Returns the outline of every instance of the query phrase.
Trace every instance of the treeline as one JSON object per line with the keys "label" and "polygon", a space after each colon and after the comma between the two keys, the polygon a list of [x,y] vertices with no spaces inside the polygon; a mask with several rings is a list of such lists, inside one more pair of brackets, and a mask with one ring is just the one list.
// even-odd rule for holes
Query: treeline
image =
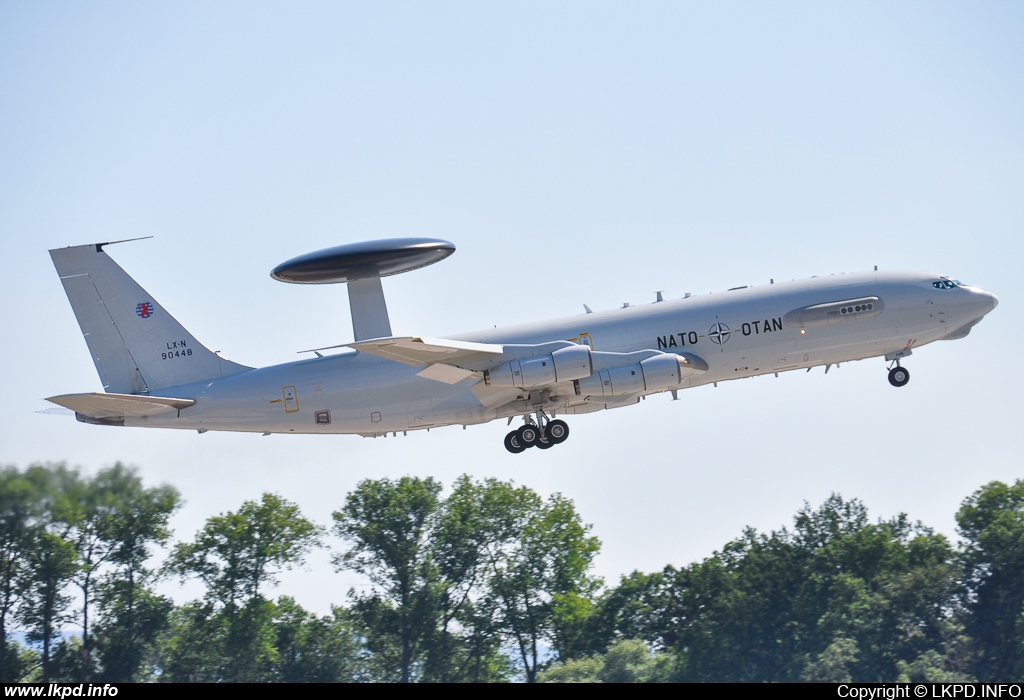
{"label": "treeline", "polygon": [[[58,464],[0,469],[0,681],[334,682],[659,681],[1009,681],[1024,676],[1024,481],[988,484],[966,499],[957,515],[961,542],[956,544],[904,516],[871,522],[863,504],[836,496],[797,513],[792,527],[764,534],[750,529],[702,562],[649,574],[635,572],[608,588],[590,572],[600,545],[569,500],[557,494],[546,499],[515,483],[462,476],[445,496],[441,484],[430,478],[364,480],[346,496],[327,527],[306,520],[296,505],[270,493],[210,519],[191,541],[175,542],[158,568],[152,552],[170,542],[169,520],[182,501],[172,486],[145,487],[135,471],[118,464],[89,477]],[[278,576],[318,547],[331,547],[334,570],[358,572],[369,582],[321,617],[303,609],[290,597],[270,597]],[[201,581],[204,597],[178,606],[153,588],[161,576]]]}

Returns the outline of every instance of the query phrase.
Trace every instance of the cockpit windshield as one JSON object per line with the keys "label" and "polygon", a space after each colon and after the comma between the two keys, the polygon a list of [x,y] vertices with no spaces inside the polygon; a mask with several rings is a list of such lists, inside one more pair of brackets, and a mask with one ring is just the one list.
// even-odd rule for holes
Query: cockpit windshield
{"label": "cockpit windshield", "polygon": [[964,285],[958,280],[952,280],[948,278],[943,278],[939,280],[932,282],[932,286],[938,289],[953,289]]}

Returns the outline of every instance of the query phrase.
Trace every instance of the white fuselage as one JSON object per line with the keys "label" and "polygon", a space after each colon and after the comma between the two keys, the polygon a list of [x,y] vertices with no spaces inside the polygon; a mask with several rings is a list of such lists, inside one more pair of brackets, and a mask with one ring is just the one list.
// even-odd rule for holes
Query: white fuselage
{"label": "white fuselage", "polygon": [[[943,338],[961,337],[996,304],[995,296],[974,287],[934,287],[938,274],[874,272],[836,275],[728,291],[456,336],[456,340],[511,345],[567,340],[590,345],[593,350],[620,353],[648,350],[696,355],[709,365],[707,370],[688,376],[677,388],[881,356],[900,357],[921,346]],[[416,375],[420,368],[360,352],[348,352],[242,372],[228,377],[161,390],[161,395],[196,400],[195,405],[176,413],[125,420],[127,426],[285,433],[352,433],[370,435],[457,424],[474,424],[542,409],[549,415],[581,413],[635,403],[647,391],[601,398],[576,394],[571,383],[539,390],[485,387],[479,373],[451,385]],[[831,322],[815,321],[815,311],[793,314],[798,310],[850,300],[878,298],[868,311],[839,315]]]}

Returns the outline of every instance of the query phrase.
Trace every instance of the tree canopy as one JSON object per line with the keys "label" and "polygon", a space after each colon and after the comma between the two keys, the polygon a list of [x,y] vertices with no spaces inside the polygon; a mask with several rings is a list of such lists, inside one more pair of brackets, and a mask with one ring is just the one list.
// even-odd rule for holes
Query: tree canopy
{"label": "tree canopy", "polygon": [[[330,530],[306,518],[295,503],[271,492],[209,519],[193,538],[171,544],[170,518],[182,501],[173,486],[145,486],[137,470],[118,464],[89,476],[60,464],[0,468],[0,672],[1,680],[265,682],[635,682],[702,681],[934,682],[1015,680],[1024,670],[1024,482],[986,484],[965,499],[956,517],[961,541],[955,543],[903,515],[873,521],[863,503],[837,495],[798,510],[791,525],[767,533],[748,529],[703,560],[654,572],[633,571],[609,586],[591,574],[600,544],[569,498],[500,480],[460,477],[448,488],[428,476],[365,480],[339,499]],[[310,551],[330,546],[336,571],[352,571],[366,580],[323,616],[305,610],[290,596],[269,597],[283,571],[304,563]],[[199,581],[205,586],[202,598],[178,604],[153,588],[164,575]],[[170,548],[162,568],[150,563],[164,545]]]}

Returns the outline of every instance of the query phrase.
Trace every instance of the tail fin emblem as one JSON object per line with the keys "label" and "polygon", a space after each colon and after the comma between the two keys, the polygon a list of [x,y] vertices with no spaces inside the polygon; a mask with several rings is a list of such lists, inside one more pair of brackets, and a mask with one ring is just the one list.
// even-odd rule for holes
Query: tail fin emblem
{"label": "tail fin emblem", "polygon": [[146,319],[152,316],[154,309],[153,303],[148,302],[140,302],[136,307],[136,314],[141,318]]}

